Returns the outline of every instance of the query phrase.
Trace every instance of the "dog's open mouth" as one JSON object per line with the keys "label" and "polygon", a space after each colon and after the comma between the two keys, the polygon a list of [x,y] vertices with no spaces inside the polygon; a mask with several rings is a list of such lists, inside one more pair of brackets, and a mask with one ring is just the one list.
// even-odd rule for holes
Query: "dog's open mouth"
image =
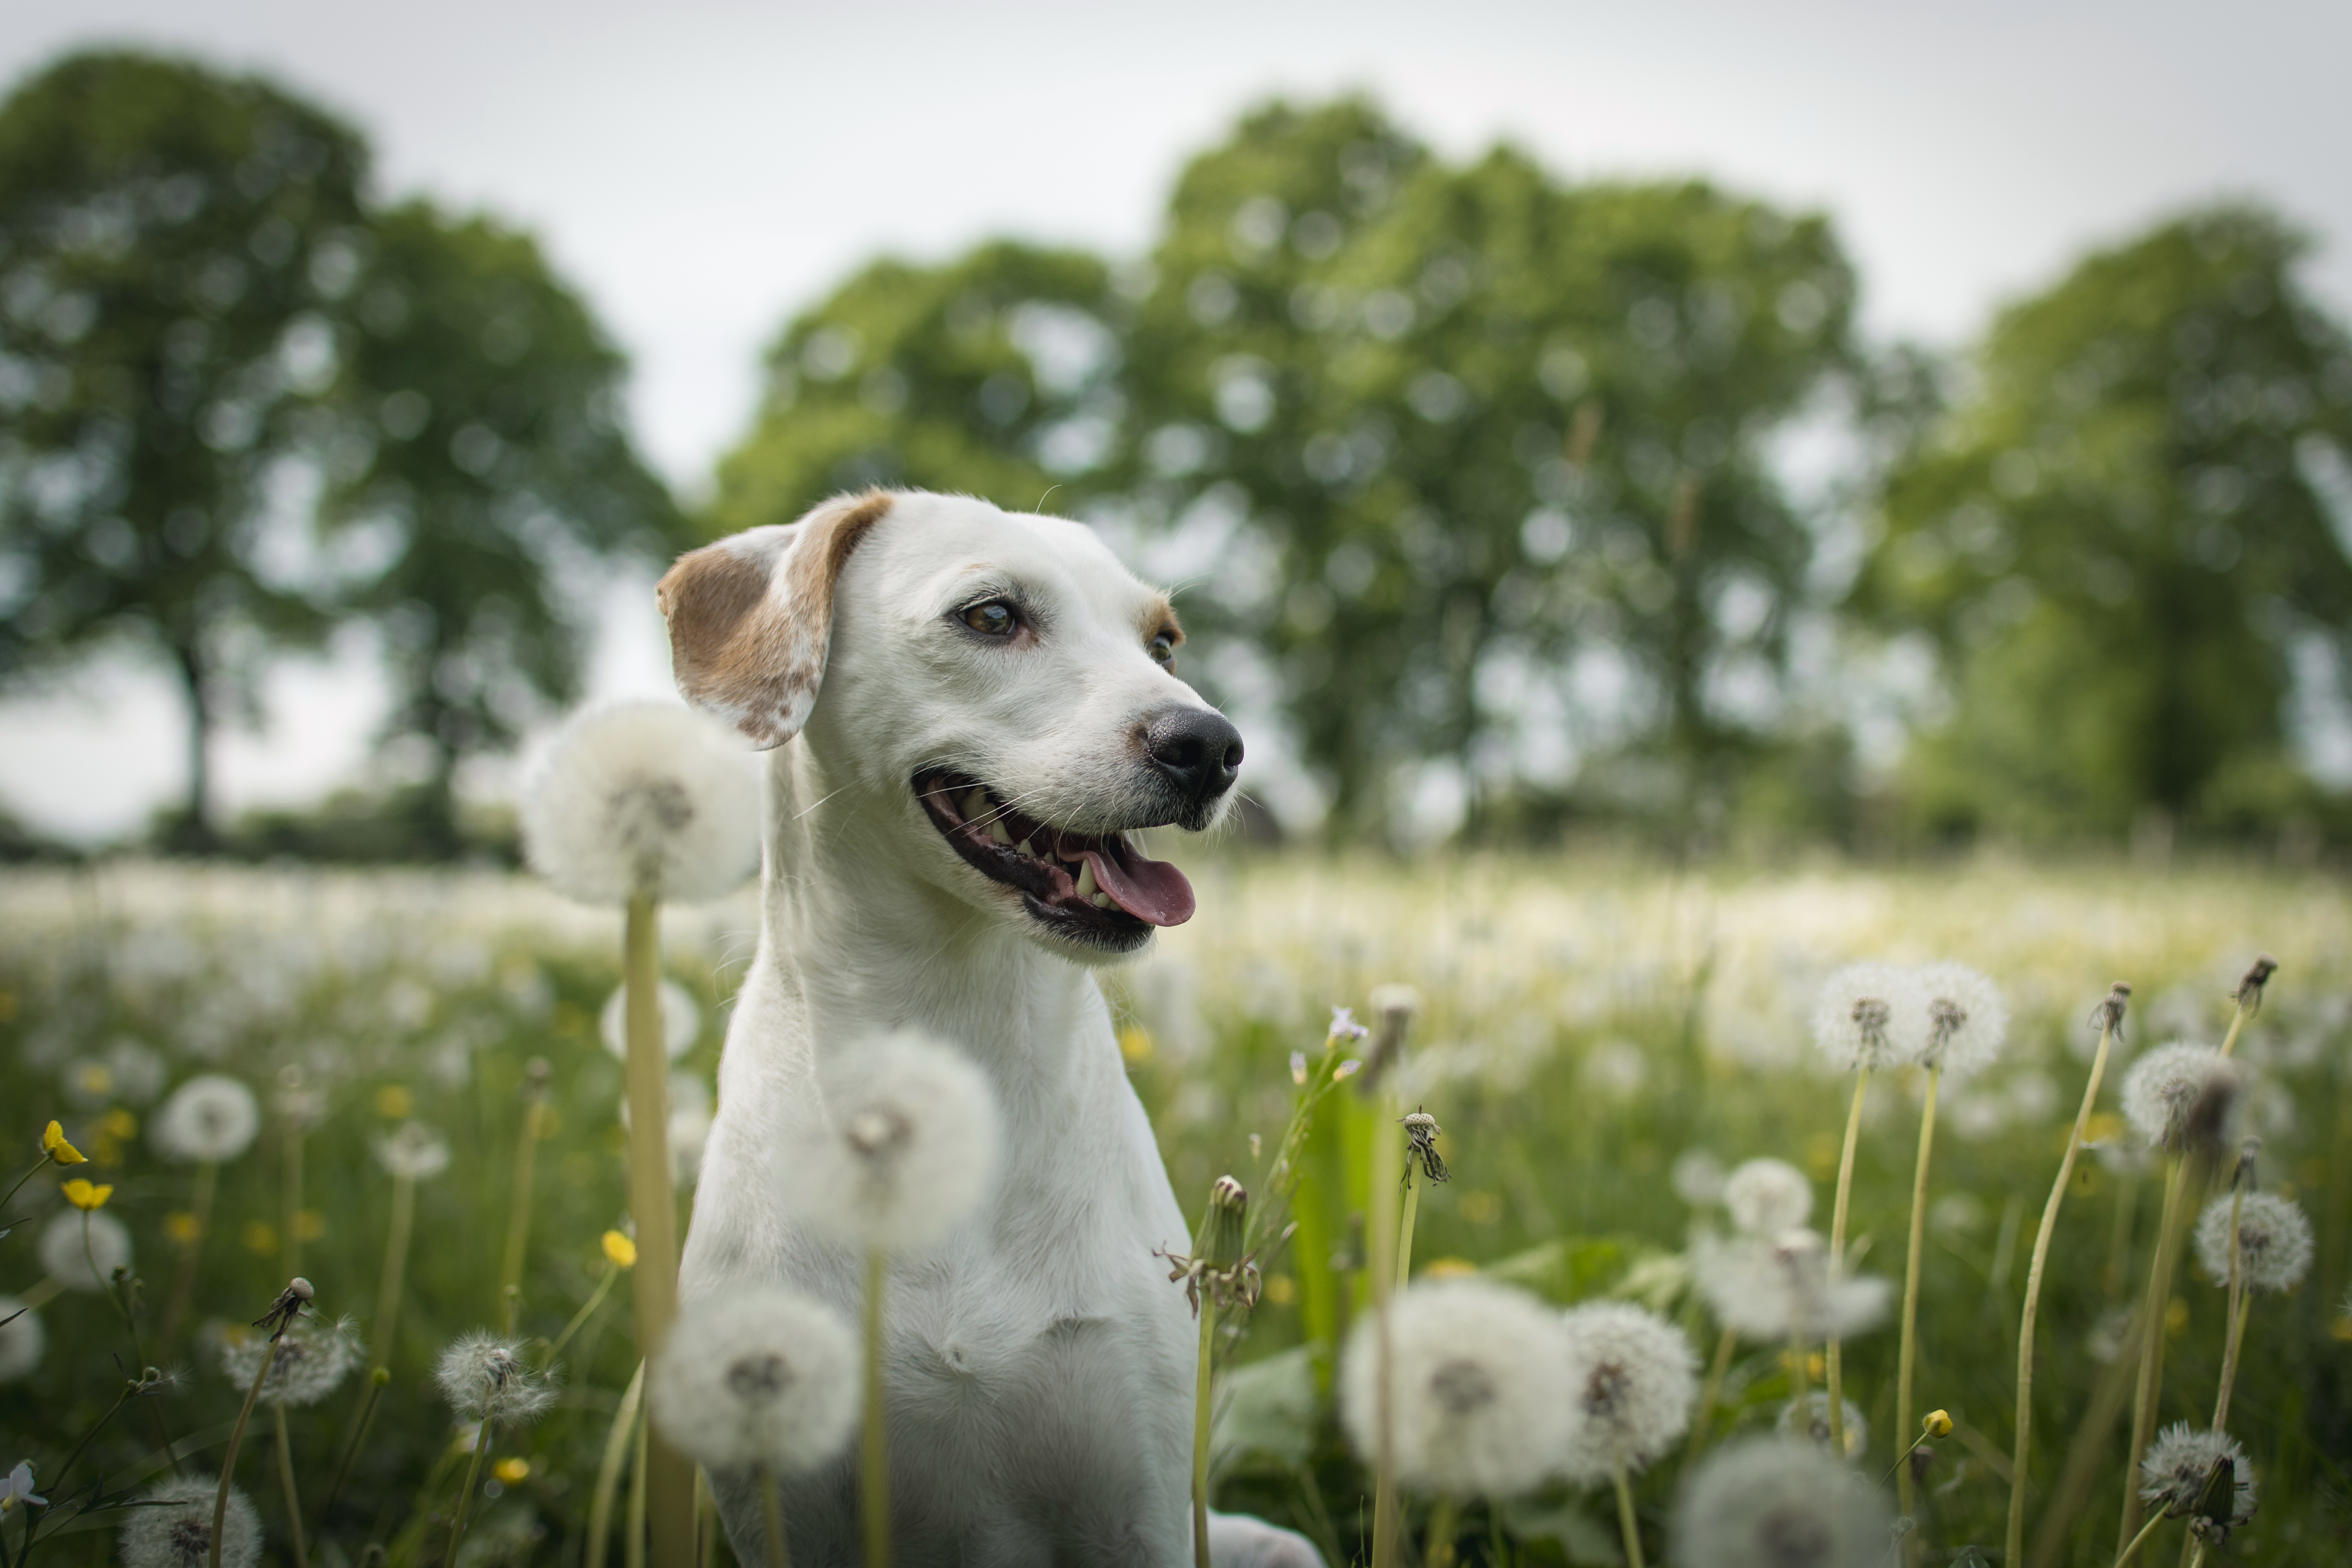
{"label": "dog's open mouth", "polygon": [[1051,827],[1003,804],[987,787],[963,775],[942,770],[919,774],[914,790],[940,832],[966,861],[990,878],[1019,890],[1031,915],[1075,934],[1122,943],[1141,940],[1149,927],[1175,926],[1192,918],[1196,900],[1187,878],[1172,864],[1150,859],[1122,834],[1084,835]]}

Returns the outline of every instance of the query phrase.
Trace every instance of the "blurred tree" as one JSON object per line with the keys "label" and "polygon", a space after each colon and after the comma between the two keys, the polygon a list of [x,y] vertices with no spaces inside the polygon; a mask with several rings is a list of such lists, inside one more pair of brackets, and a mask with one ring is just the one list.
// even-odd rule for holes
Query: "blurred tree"
{"label": "blurred tree", "polygon": [[1260,111],[1182,174],[1127,356],[1131,438],[1122,471],[1138,528],[1170,532],[1216,585],[1187,609],[1220,618],[1263,651],[1284,711],[1328,789],[1337,832],[1387,825],[1412,787],[1400,764],[1438,756],[1478,820],[1532,780],[1560,780],[1594,752],[1612,759],[1586,777],[1616,805],[1685,827],[1718,805],[1774,722],[1784,634],[1812,546],[1769,464],[1770,438],[1847,364],[1852,273],[1822,219],[1790,216],[1700,184],[1562,186],[1508,147],[1459,171],[1440,165],[1361,100]]}
{"label": "blurred tree", "polygon": [[335,336],[328,313],[353,268],[366,152],[352,130],[255,79],[224,79],[190,65],[121,52],[73,56],[29,80],[0,108],[0,674],[63,659],[130,634],[167,654],[188,705],[188,776],[177,841],[203,845],[212,837],[208,737],[225,704],[247,699],[260,648],[271,640],[315,636],[324,626],[319,607],[280,571],[288,529],[271,502],[289,458],[315,434],[320,398],[336,379]]}
{"label": "blurred tree", "polygon": [[2310,791],[2287,757],[2287,708],[2299,658],[2331,680],[2352,652],[2352,342],[2299,286],[2294,271],[2307,242],[2264,211],[2232,205],[2194,213],[2084,261],[2053,289],[2003,313],[1977,358],[1975,388],[1895,472],[1885,496],[1884,533],[1857,587],[1855,605],[1887,624],[1926,626],[1942,648],[1954,705],[1948,721],[1915,747],[1906,784],[1925,819],[1944,830],[1986,827],[2020,836],[2116,835],[2131,826],[2238,827],[2276,819]]}
{"label": "blurred tree", "polygon": [[650,555],[685,545],[685,527],[664,488],[637,459],[620,421],[622,360],[579,299],[552,275],[533,239],[481,216],[449,217],[417,201],[375,217],[347,312],[341,406],[350,418],[331,459],[324,551],[346,604],[382,624],[395,697],[386,739],[417,751],[421,783],[404,799],[413,852],[454,853],[459,847],[450,784],[465,755],[513,742],[527,721],[577,695],[582,637],[565,601],[590,585],[596,558],[626,549]]}
{"label": "blurred tree", "polygon": [[1013,509],[1034,509],[1058,486],[1076,497],[1110,453],[1123,409],[1114,382],[1124,306],[1107,264],[1088,254],[998,242],[935,268],[887,258],[867,266],[819,306],[793,321],[768,355],[766,390],[753,432],[722,461],[709,524],[714,533],[790,521],[829,494],[874,483],[979,493]]}

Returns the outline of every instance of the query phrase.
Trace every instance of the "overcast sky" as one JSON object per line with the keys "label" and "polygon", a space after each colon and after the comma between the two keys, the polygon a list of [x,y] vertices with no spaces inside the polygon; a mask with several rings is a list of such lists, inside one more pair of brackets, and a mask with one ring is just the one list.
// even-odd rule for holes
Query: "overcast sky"
{"label": "overcast sky", "polygon": [[[1453,156],[1510,137],[1568,174],[1696,173],[1832,215],[1862,272],[1870,330],[1962,342],[2000,300],[2050,279],[2078,250],[2215,194],[2261,195],[2322,240],[2313,280],[2341,308],[2352,306],[2351,7],[2339,0],[2237,0],[2232,5],[1997,0],[1934,8],[1876,3],[1339,5],[793,5],[412,0],[399,6],[246,0],[0,0],[0,76],[12,81],[68,48],[107,41],[189,50],[220,65],[267,70],[359,123],[375,146],[380,190],[485,206],[534,228],[634,358],[636,429],[654,459],[690,498],[749,416],[759,351],[788,314],[880,248],[934,258],[999,231],[1134,252],[1148,245],[1172,173],[1255,100],[1364,88]],[[43,700],[0,705],[0,801],[44,826],[84,837],[124,831],[179,787],[178,710],[161,678],[118,667]],[[360,656],[288,668],[272,691],[270,731],[225,740],[219,759],[227,804],[302,799],[361,773],[376,698]],[[649,598],[639,583],[616,591],[594,678],[600,693],[658,691],[667,679]]]}

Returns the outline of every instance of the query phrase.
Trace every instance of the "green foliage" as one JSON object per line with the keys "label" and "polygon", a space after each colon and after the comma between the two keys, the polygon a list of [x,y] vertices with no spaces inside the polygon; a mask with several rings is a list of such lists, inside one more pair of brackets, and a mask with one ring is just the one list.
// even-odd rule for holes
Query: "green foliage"
{"label": "green foliage", "polygon": [[814,309],[794,319],[769,353],[763,402],[752,433],[720,464],[719,493],[708,521],[713,533],[790,521],[827,495],[875,484],[982,494],[1018,510],[1042,506],[1048,492],[1099,467],[1118,416],[1116,322],[1126,313],[1105,263],[1086,254],[997,241],[936,268],[887,258],[870,264]]}
{"label": "green foliage", "polygon": [[266,511],[272,472],[309,437],[334,373],[331,282],[350,258],[367,156],[356,132],[258,79],[226,79],[183,63],[113,52],[71,57],[25,85],[0,108],[0,673],[77,654],[97,642],[134,631],[170,658],[192,709],[188,826],[201,834],[207,810],[203,738],[217,704],[248,693],[260,650],[271,640],[316,636],[325,625],[316,604],[270,569]]}
{"label": "green foliage", "polygon": [[2117,834],[2146,811],[2208,829],[2273,821],[2310,802],[2285,753],[2287,703],[2298,649],[2337,669],[2352,640],[2352,565],[2345,555],[2352,489],[2352,342],[2302,289],[2294,269],[2307,245],[2277,219],[2253,207],[2220,207],[2189,215],[2084,262],[2054,288],[2003,314],[1976,361],[1976,386],[1894,474],[1885,497],[1884,534],[1858,590],[1857,604],[1885,624],[1928,628],[1949,660],[1954,706],[1948,722],[1922,744],[1909,780],[1917,813],[1933,826],[1989,827],[2026,837]]}

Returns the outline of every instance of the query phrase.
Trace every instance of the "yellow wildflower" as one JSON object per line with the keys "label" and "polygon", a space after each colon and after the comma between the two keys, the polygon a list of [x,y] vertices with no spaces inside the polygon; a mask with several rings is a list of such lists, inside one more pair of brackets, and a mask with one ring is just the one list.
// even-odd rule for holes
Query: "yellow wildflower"
{"label": "yellow wildflower", "polygon": [[201,1233],[196,1217],[192,1212],[175,1211],[166,1215],[163,1226],[167,1238],[179,1245],[185,1246],[197,1240]]}
{"label": "yellow wildflower", "polygon": [[68,1166],[87,1163],[87,1157],[75,1149],[66,1137],[58,1121],[52,1119],[48,1123],[42,1139],[43,1152],[58,1164]]}
{"label": "yellow wildflower", "polygon": [[1923,1422],[1923,1428],[1927,1436],[1941,1438],[1949,1435],[1954,1429],[1955,1423],[1947,1410],[1937,1409],[1927,1414]]}
{"label": "yellow wildflower", "polygon": [[84,1211],[94,1211],[103,1206],[115,1188],[110,1184],[95,1184],[83,1178],[76,1178],[61,1184],[63,1194],[74,1206]]}
{"label": "yellow wildflower", "polygon": [[493,1467],[493,1474],[499,1481],[508,1486],[517,1485],[528,1478],[532,1468],[529,1460],[517,1457],[511,1457],[497,1461]]}
{"label": "yellow wildflower", "polygon": [[403,1085],[389,1084],[379,1088],[373,1097],[375,1108],[380,1115],[395,1121],[406,1119],[414,1113],[415,1100],[413,1093]]}
{"label": "yellow wildflower", "polygon": [[626,1269],[633,1268],[637,1260],[637,1248],[632,1238],[616,1229],[609,1229],[602,1236],[602,1248],[607,1258],[618,1268]]}

